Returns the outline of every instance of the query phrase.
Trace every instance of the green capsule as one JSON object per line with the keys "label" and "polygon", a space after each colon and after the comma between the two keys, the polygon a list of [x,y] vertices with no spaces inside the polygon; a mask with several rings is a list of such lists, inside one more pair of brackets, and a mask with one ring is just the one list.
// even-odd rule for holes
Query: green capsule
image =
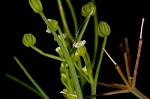
{"label": "green capsule", "polygon": [[94,15],[96,11],[96,7],[92,2],[88,2],[88,3],[82,6],[81,11],[81,15],[85,17],[87,17],[91,14],[92,15]]}
{"label": "green capsule", "polygon": [[26,35],[25,33],[22,40],[23,44],[27,47],[31,47],[35,45],[34,44],[36,43],[36,38],[34,37],[35,36],[30,33],[26,33]]}
{"label": "green capsule", "polygon": [[42,4],[40,0],[29,0],[29,3],[31,7],[35,13],[39,13],[39,12],[43,11],[43,9]]}
{"label": "green capsule", "polygon": [[110,35],[111,30],[110,26],[106,23],[108,22],[102,21],[98,24],[98,31],[97,31],[100,37],[105,37]]}
{"label": "green capsule", "polygon": [[[53,19],[48,19],[48,20],[52,26],[55,32],[56,30],[57,32],[58,26],[58,21]],[[51,29],[50,31],[48,27],[47,27],[49,31],[49,33],[51,33]]]}
{"label": "green capsule", "polygon": [[87,51],[85,46],[79,46],[81,47],[77,48],[77,51],[79,55],[84,56],[85,55]]}

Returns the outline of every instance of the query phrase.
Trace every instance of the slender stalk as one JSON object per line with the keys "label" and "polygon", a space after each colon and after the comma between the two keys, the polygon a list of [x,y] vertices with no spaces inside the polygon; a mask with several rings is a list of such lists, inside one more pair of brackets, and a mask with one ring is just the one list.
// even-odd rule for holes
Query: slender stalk
{"label": "slender stalk", "polygon": [[74,90],[73,89],[70,77],[70,75],[67,68],[65,68],[66,79],[67,79],[68,92],[73,93]]}
{"label": "slender stalk", "polygon": [[66,43],[64,39],[63,34],[59,26],[58,25],[58,30],[60,37],[61,42],[62,40],[62,44],[63,44],[65,48],[69,55],[69,51],[68,51]]}
{"label": "slender stalk", "polygon": [[128,40],[129,39],[125,38],[125,50],[127,51],[124,52],[124,56],[126,69],[128,80],[131,85],[131,74],[130,69],[131,65],[130,67],[131,61],[129,49]]}
{"label": "slender stalk", "polygon": [[111,57],[107,51],[103,48],[103,49],[107,56],[108,56],[115,66],[115,67],[117,70],[119,74],[123,80],[125,84],[126,84],[129,89],[130,87],[130,85],[128,81],[120,68],[120,67]]}
{"label": "slender stalk", "polygon": [[[104,52],[103,50],[102,50],[101,51],[98,63],[96,70],[95,77],[94,78],[96,84],[97,82],[98,76],[100,68],[101,65]],[[102,45],[102,49],[104,48],[105,48],[107,40],[107,37],[104,37],[103,44]]]}
{"label": "slender stalk", "polygon": [[[94,23],[94,51],[92,63],[92,71],[93,69],[96,61],[96,57],[98,48],[98,35],[97,30],[98,24],[98,20],[97,11],[93,17]],[[95,4],[95,0],[91,0],[94,4]]]}
{"label": "slender stalk", "polygon": [[68,63],[69,68],[71,72],[71,76],[74,82],[75,88],[77,95],[78,99],[83,99],[83,97],[81,89],[78,78],[77,74],[73,61],[71,57],[66,50],[61,41],[58,37],[56,33],[51,25],[48,21],[43,12],[41,12],[39,13],[42,18],[48,27],[52,32],[52,33],[58,44],[62,50],[63,53],[65,58],[66,58],[66,62]]}
{"label": "slender stalk", "polygon": [[34,46],[30,47],[42,55],[53,59],[61,61],[65,61],[65,59],[61,58],[61,57],[50,54],[45,53],[41,50]]}
{"label": "slender stalk", "polygon": [[127,60],[126,60],[128,64],[128,69],[130,69],[126,72],[128,72],[128,76],[132,77],[131,76],[130,70],[131,64],[131,59],[129,47],[128,42],[128,38],[126,36],[124,40],[125,40],[125,47],[127,54]]}
{"label": "slender stalk", "polygon": [[46,94],[36,82],[31,76],[22,64],[18,59],[18,58],[14,56],[15,61],[16,61],[25,74],[28,78],[33,84],[37,89],[43,96],[45,99],[50,99]]}
{"label": "slender stalk", "polygon": [[133,87],[131,91],[132,95],[133,94],[140,99],[150,99],[142,93],[135,87]]}
{"label": "slender stalk", "polygon": [[139,40],[138,49],[136,61],[134,70],[133,79],[132,85],[135,86],[136,82],[137,73],[139,64],[141,51],[143,39],[142,41],[142,33],[144,21],[144,18],[142,18],[141,30]]}
{"label": "slender stalk", "polygon": [[85,96],[84,99],[93,98],[99,96],[105,96],[117,94],[125,93],[129,93],[128,89],[124,89],[126,90],[119,90],[108,92],[95,95],[89,96]]}
{"label": "slender stalk", "polygon": [[70,40],[73,42],[74,40],[73,36],[72,36],[67,23],[64,10],[63,7],[61,0],[57,0],[58,5],[59,9],[62,22],[65,29],[65,31]]}
{"label": "slender stalk", "polygon": [[75,62],[75,66],[79,73],[90,83],[91,83],[91,82],[87,76],[85,76],[85,75],[81,70]]}
{"label": "slender stalk", "polygon": [[92,82],[93,84],[93,80],[91,68],[90,65],[92,64],[89,64],[89,62],[86,56],[87,55],[84,55],[82,56],[84,61],[87,68],[88,76],[91,84]]}
{"label": "slender stalk", "polygon": [[77,41],[75,42],[77,42],[81,40],[84,33],[89,22],[91,15],[90,15],[86,18],[85,23],[78,37],[77,36]]}
{"label": "slender stalk", "polygon": [[[86,76],[82,73],[81,75],[80,72],[81,71],[83,66],[82,65],[81,58],[79,56],[79,60],[77,62],[76,67],[79,67],[79,72],[78,70],[79,74],[78,72],[80,79],[80,84],[83,91],[84,86],[86,81],[89,79],[87,77],[87,80],[84,78]],[[89,81],[89,83],[90,83],[90,82]]]}
{"label": "slender stalk", "polygon": [[43,95],[40,93],[34,88],[26,83],[15,77],[11,75],[6,73],[5,76],[14,81],[20,84],[28,89],[36,94],[42,98],[43,98]]}
{"label": "slender stalk", "polygon": [[111,83],[109,84],[105,83],[99,82],[96,84],[103,86],[114,88],[123,89],[127,89],[127,86],[123,84]]}
{"label": "slender stalk", "polygon": [[128,81],[120,68],[120,66],[116,64],[115,66],[119,74],[123,80],[125,84],[126,84],[129,89],[131,85],[130,84]]}
{"label": "slender stalk", "polygon": [[119,90],[108,92],[100,94],[98,95],[105,96],[117,94],[125,93],[129,93],[129,90],[127,89],[123,89],[125,90]]}
{"label": "slender stalk", "polygon": [[[102,49],[100,55],[99,59],[96,70],[94,78],[94,83],[93,83],[91,91],[92,95],[95,95],[96,94],[97,84],[98,77],[100,69],[100,67],[101,65],[104,52]],[[103,44],[102,43],[102,48],[101,49],[105,48],[107,40],[107,37],[104,37]],[[95,99],[94,97],[93,99]]]}
{"label": "slender stalk", "polygon": [[139,42],[138,51],[136,61],[134,70],[133,79],[132,85],[135,86],[136,82],[136,80],[138,68],[140,57],[141,50],[142,44],[142,39],[140,39]]}
{"label": "slender stalk", "polygon": [[131,85],[131,78],[130,71],[128,63],[127,52],[124,52],[124,56],[126,69],[127,76],[128,80],[130,83]]}
{"label": "slender stalk", "polygon": [[74,25],[75,29],[75,33],[79,32],[78,31],[78,25],[76,15],[72,4],[70,0],[66,0],[67,3],[71,13]]}

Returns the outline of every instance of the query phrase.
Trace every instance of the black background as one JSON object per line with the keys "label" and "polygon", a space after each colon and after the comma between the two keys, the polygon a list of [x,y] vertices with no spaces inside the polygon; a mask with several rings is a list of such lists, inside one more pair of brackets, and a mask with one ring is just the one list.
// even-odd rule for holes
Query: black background
{"label": "black background", "polygon": [[[33,33],[37,39],[36,46],[42,50],[47,53],[54,53],[56,56],[55,48],[59,45],[53,40],[53,36],[46,33],[46,28],[45,24],[39,14],[34,13],[28,3],[28,0],[16,0],[12,1],[10,0],[1,3],[1,37],[1,63],[2,77],[1,84],[2,94],[5,97],[1,99],[6,99],[9,97],[18,99],[19,98],[33,98],[38,99],[39,97],[34,94],[27,89],[9,79],[4,76],[4,73],[9,73],[31,84],[27,78],[12,57],[14,56],[18,57],[32,76],[49,96],[53,99],[64,98],[59,92],[64,88],[60,81],[59,66],[60,62],[43,56],[34,51],[30,48],[25,47],[22,43],[23,34],[28,33]],[[124,41],[124,37],[128,37],[131,56],[132,68],[134,67],[136,56],[139,37],[140,29],[142,18],[145,18],[145,21],[143,31],[143,44],[137,79],[137,88],[141,91],[148,97],[150,93],[149,69],[149,35],[149,24],[150,22],[148,14],[149,14],[149,6],[147,1],[145,0],[132,1],[128,0],[113,0],[97,0],[96,2],[98,14],[98,21],[107,21],[111,28],[111,34],[108,38],[106,49],[117,63],[121,65],[121,68],[125,69],[124,65],[123,54],[119,48],[119,44]],[[104,81],[122,83],[121,79],[118,75],[113,65],[105,54],[104,59],[100,72],[100,80]],[[61,27],[61,21],[57,4],[57,0],[42,0],[43,7],[44,11],[43,11],[47,18],[52,18],[58,20]],[[86,39],[87,43],[86,44],[88,52],[92,55],[93,49],[93,24],[91,19],[83,39]],[[85,1],[77,0],[72,0],[72,2],[76,12],[78,20],[78,25],[80,26],[84,20],[84,17],[81,16],[81,6],[90,1],[91,0],[83,0]],[[69,27],[73,28],[73,23],[67,6],[65,2],[63,2],[65,9],[67,17]],[[122,94],[113,96],[99,97],[100,98],[119,98],[126,97],[136,99],[136,97],[130,94]],[[102,92],[111,91],[104,87],[98,86],[98,93]],[[101,47],[102,37],[100,40],[99,47]],[[71,32],[75,31],[72,28]]]}

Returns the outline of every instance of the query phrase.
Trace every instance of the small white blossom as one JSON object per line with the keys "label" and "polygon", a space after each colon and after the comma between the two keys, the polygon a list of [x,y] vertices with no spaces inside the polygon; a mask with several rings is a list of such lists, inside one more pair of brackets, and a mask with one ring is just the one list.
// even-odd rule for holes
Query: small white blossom
{"label": "small white blossom", "polygon": [[[65,39],[66,38],[66,34],[64,32],[63,34],[63,38]],[[58,35],[58,38],[61,39],[60,35]],[[56,41],[55,37],[54,40]]]}
{"label": "small white blossom", "polygon": [[66,78],[66,74],[63,73],[60,75],[64,78]]}
{"label": "small white blossom", "polygon": [[[46,31],[47,33],[51,33],[51,32],[48,27],[47,25],[47,30]],[[53,20],[52,19],[48,19],[49,22]]]}
{"label": "small white blossom", "polygon": [[59,47],[58,47],[54,50],[57,52],[58,52],[62,49]]}
{"label": "small white blossom", "polygon": [[59,93],[65,94],[69,96],[77,97],[77,95],[72,94],[68,93],[67,89],[62,89],[64,90]]}
{"label": "small white blossom", "polygon": [[79,54],[76,50],[75,55],[76,56],[80,55]]}
{"label": "small white blossom", "polygon": [[73,47],[78,48],[85,45],[86,41],[84,39],[83,41],[79,41],[79,42],[73,44]]}
{"label": "small white blossom", "polygon": [[85,65],[82,69],[82,70],[86,76],[87,75],[88,75],[87,67]]}
{"label": "small white blossom", "polygon": [[69,66],[66,62],[66,67],[70,67]]}
{"label": "small white blossom", "polygon": [[85,65],[82,69],[83,72],[87,72],[87,69]]}

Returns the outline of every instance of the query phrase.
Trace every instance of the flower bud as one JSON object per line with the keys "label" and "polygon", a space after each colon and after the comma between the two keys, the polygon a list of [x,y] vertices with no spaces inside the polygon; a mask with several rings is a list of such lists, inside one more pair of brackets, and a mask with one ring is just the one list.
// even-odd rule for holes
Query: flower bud
{"label": "flower bud", "polygon": [[84,56],[86,53],[86,47],[84,46],[79,46],[81,47],[77,48],[77,51],[79,55]]}
{"label": "flower bud", "polygon": [[37,13],[41,12],[43,9],[42,4],[40,0],[29,0],[29,3],[34,12]]}
{"label": "flower bud", "polygon": [[80,56],[76,50],[74,57],[73,58],[74,61],[78,61],[80,58]]}
{"label": "flower bud", "polygon": [[82,6],[81,11],[81,15],[85,17],[87,17],[91,14],[92,15],[94,15],[96,11],[96,6],[91,2],[88,3]]}
{"label": "flower bud", "polygon": [[34,37],[35,36],[30,33],[26,33],[26,35],[25,33],[22,40],[23,44],[27,47],[31,47],[35,45],[34,44],[36,43],[36,38]]}
{"label": "flower bud", "polygon": [[110,35],[111,29],[109,25],[108,26],[107,22],[101,21],[98,25],[98,31],[97,31],[100,37],[105,37],[109,35]]}
{"label": "flower bud", "polygon": [[[55,32],[58,28],[58,21],[53,19],[48,19],[48,20],[52,26]],[[47,25],[47,30],[46,31],[47,33],[51,33],[51,32],[48,27]]]}
{"label": "flower bud", "polygon": [[63,53],[60,47],[58,47],[54,50],[61,56],[59,57],[64,57]]}
{"label": "flower bud", "polygon": [[87,67],[85,65],[82,69],[83,73],[87,76],[88,74]]}

